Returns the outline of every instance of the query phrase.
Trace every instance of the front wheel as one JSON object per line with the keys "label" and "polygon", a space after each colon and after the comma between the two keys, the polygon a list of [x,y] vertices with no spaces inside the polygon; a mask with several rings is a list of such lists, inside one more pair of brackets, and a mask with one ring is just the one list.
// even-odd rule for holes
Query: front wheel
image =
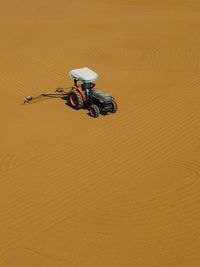
{"label": "front wheel", "polygon": [[117,104],[113,99],[112,101],[112,108],[111,113],[116,113],[118,106],[117,108]]}
{"label": "front wheel", "polygon": [[89,115],[96,118],[97,117],[100,115],[100,111],[98,107],[96,105],[92,105],[88,108],[89,114]]}

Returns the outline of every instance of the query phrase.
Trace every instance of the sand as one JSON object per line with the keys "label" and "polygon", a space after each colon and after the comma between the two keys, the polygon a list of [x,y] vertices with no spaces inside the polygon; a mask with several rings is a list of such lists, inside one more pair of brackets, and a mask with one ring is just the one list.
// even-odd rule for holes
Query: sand
{"label": "sand", "polygon": [[[200,127],[199,115],[200,77],[200,2],[193,0],[170,0],[165,2],[156,0],[98,0],[94,1],[38,0],[23,1],[15,0],[2,2],[0,12],[0,31],[1,35],[0,50],[0,128],[0,267],[85,267],[195,267],[200,266],[200,141],[199,137]],[[88,116],[85,110],[76,111],[66,106],[64,101],[59,99],[50,99],[30,105],[22,105],[25,95],[35,95],[60,87],[69,87],[73,83],[68,76],[68,70],[85,66],[94,70],[101,75],[96,85],[115,96],[120,110],[115,114],[94,119]]]}

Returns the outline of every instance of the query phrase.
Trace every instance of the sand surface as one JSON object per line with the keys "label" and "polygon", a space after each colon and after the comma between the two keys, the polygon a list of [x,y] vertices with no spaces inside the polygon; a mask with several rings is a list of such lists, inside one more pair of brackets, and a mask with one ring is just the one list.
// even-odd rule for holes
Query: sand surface
{"label": "sand surface", "polygon": [[[166,1],[150,0],[79,0],[75,1],[61,0],[2,1],[0,11],[0,117],[0,267],[133,267],[200,267],[200,99],[200,1],[190,0],[170,0]],[[77,111],[70,109],[61,99],[50,99],[30,105],[21,105],[25,95],[35,95],[59,87],[67,87],[72,84],[67,74],[70,69],[87,66],[99,73],[100,78],[96,85],[115,96],[120,109],[117,114],[93,119],[83,110]]]}

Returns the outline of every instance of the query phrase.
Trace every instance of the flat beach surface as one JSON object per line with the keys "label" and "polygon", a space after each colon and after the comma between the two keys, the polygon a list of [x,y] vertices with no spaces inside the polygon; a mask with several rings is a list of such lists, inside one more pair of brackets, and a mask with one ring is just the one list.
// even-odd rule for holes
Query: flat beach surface
{"label": "flat beach surface", "polygon": [[[0,156],[0,267],[182,267],[200,267],[200,84],[200,1],[190,0],[159,1],[155,0],[87,0],[83,1],[49,0],[15,0],[2,2],[0,10]],[[73,83],[68,76],[68,70],[85,66],[95,70],[100,76],[96,86],[108,92],[116,98],[119,108],[118,113],[93,119],[83,110],[76,111],[66,106],[63,100],[53,98],[22,106],[24,96],[35,95],[53,90],[57,87],[69,87]]]}

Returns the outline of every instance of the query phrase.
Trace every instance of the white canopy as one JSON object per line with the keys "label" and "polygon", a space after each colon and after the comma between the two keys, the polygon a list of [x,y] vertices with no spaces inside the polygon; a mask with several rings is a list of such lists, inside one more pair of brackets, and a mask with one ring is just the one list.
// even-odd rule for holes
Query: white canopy
{"label": "white canopy", "polygon": [[94,81],[98,79],[98,74],[93,71],[90,69],[86,67],[81,68],[72,70],[69,72],[69,76],[74,79],[75,78],[81,81],[90,82]]}

